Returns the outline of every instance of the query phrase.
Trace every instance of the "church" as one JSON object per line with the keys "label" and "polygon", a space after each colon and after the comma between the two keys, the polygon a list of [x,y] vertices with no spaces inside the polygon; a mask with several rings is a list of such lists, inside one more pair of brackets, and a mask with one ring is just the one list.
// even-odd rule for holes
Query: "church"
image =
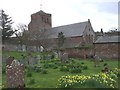
{"label": "church", "polygon": [[[51,50],[52,49],[53,49],[58,46],[57,45],[55,42],[57,40],[58,36],[58,34],[62,32],[65,38],[65,40],[62,47],[66,49],[67,48],[72,48],[79,47],[85,45],[92,45],[95,39],[95,33],[93,29],[89,18],[87,21],[76,23],[71,24],[67,25],[60,26],[56,27],[52,27],[52,15],[48,13],[45,13],[45,12],[41,10],[37,12],[31,15],[31,20],[29,24],[28,23],[28,28],[29,32],[31,32],[32,34],[36,32],[38,33],[34,36],[40,36],[38,35],[42,36],[38,38],[46,37],[50,40],[46,41],[49,42],[47,46],[47,49]],[[46,33],[41,35],[37,32],[41,30]],[[40,44],[42,44],[41,42]]]}

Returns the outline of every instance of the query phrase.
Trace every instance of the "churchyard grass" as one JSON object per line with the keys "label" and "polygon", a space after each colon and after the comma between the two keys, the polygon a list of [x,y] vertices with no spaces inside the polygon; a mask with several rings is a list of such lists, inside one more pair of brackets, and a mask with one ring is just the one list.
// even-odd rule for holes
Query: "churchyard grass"
{"label": "churchyard grass", "polygon": [[[58,83],[58,79],[62,77],[60,76],[71,75],[88,75],[97,74],[101,72],[101,70],[105,69],[104,68],[104,64],[107,63],[109,65],[110,69],[118,68],[118,61],[116,60],[110,60],[104,59],[103,62],[100,62],[100,66],[98,67],[94,67],[94,61],[93,63],[92,59],[81,59],[77,58],[79,59],[71,59],[75,61],[74,62],[73,65],[85,63],[83,64],[85,65],[89,68],[85,70],[81,70],[83,71],[80,73],[72,73],[68,71],[60,71],[60,67],[62,66],[57,65],[57,68],[55,69],[51,67],[45,68],[44,67],[45,61],[43,60],[41,60],[41,67],[43,67],[46,71],[47,69],[47,73],[45,74],[44,74],[40,72],[35,72],[35,71],[31,69],[30,72],[27,68],[25,78],[26,87],[29,88],[56,88]],[[3,56],[14,56],[16,59],[21,58],[21,54],[23,53],[20,52],[3,52]],[[4,72],[2,75],[3,86],[4,84],[6,87],[6,77]],[[53,61],[46,61],[46,63],[55,64],[55,62],[61,62],[57,60],[58,61],[51,60]],[[27,77],[27,73],[31,73],[32,75],[31,77]],[[31,53],[34,55],[41,54],[39,53]],[[27,55],[27,53],[25,53],[23,54]]]}

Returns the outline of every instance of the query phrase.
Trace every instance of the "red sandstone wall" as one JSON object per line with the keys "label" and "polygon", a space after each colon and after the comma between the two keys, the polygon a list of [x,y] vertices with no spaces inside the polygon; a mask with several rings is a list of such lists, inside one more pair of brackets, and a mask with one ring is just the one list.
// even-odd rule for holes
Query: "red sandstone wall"
{"label": "red sandstone wall", "polygon": [[78,58],[90,58],[92,54],[93,55],[94,54],[94,50],[92,49],[76,49],[72,48],[74,49],[66,49],[66,53],[67,52],[69,57],[71,58],[75,58],[73,57]]}
{"label": "red sandstone wall", "polygon": [[119,58],[120,56],[118,52],[119,50],[118,49],[120,48],[118,48],[120,45],[120,43],[106,43],[102,44],[95,44],[95,54],[101,57],[102,58]]}

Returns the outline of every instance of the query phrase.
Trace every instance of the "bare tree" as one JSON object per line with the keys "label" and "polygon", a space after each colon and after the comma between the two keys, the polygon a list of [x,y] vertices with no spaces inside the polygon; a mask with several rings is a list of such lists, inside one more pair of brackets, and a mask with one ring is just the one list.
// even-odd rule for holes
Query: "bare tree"
{"label": "bare tree", "polygon": [[27,25],[23,24],[19,24],[15,30],[15,34],[17,38],[18,42],[18,44],[20,44],[22,48],[23,43],[24,44],[27,46],[29,38],[28,28]]}
{"label": "bare tree", "polygon": [[43,30],[37,30],[33,32],[32,30],[30,33],[30,40],[34,41],[34,45],[40,48],[40,46],[42,46],[46,49],[51,48],[49,47],[53,47],[53,43],[54,41],[52,37],[51,39],[51,35],[54,33],[52,32],[51,31],[46,29],[41,29]]}

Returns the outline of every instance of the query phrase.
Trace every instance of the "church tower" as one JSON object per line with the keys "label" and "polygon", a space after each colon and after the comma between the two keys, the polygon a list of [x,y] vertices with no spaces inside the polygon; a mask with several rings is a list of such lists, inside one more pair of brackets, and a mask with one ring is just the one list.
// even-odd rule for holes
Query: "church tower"
{"label": "church tower", "polygon": [[51,18],[51,14],[46,13],[41,10],[40,11],[31,15],[31,21],[28,26],[28,30],[33,31],[39,30],[43,30],[52,28],[52,24],[51,21],[52,23]]}

